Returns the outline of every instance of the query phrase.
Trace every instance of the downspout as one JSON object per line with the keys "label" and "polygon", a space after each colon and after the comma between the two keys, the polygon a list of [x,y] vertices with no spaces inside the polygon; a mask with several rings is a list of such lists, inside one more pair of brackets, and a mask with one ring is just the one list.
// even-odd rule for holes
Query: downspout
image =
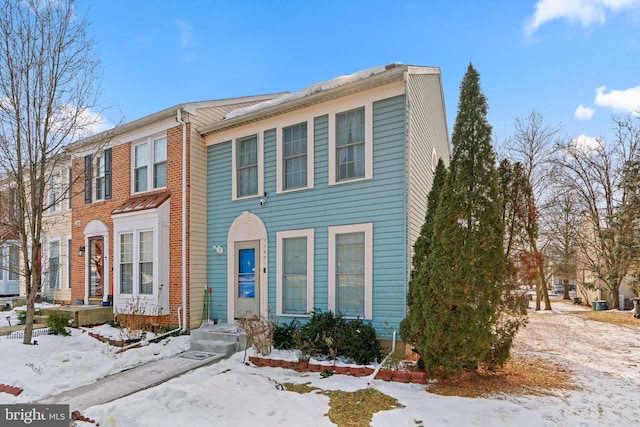
{"label": "downspout", "polygon": [[186,251],[187,217],[186,219],[187,211],[187,197],[186,193],[187,189],[187,135],[187,123],[182,118],[182,109],[178,107],[176,120],[182,125],[182,151],[183,155],[182,162],[182,230],[181,238],[182,242],[182,311],[184,317],[184,321],[182,327],[181,332],[185,332],[187,328],[187,300],[186,291],[187,287],[186,270]]}

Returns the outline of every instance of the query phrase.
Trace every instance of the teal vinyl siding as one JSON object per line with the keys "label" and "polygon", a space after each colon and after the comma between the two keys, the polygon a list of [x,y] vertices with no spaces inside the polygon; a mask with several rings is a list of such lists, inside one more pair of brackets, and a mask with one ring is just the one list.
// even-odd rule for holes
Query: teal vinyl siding
{"label": "teal vinyl siding", "polygon": [[[259,205],[259,197],[232,201],[231,186],[231,141],[214,145],[208,147],[208,210],[207,214],[208,260],[208,286],[213,287],[211,306],[212,316],[226,323],[227,307],[227,262],[226,244],[229,227],[243,211],[249,211],[260,217],[266,226],[268,238],[268,255],[269,309],[275,313],[276,301],[276,233],[280,231],[314,228],[314,307],[324,310],[328,310],[328,227],[373,222],[373,324],[382,335],[388,327],[396,329],[405,315],[406,305],[407,261],[406,240],[406,148],[405,97],[399,96],[373,103],[373,179],[328,186],[328,138],[328,115],[316,116],[307,126],[313,126],[314,174],[314,188],[286,193],[276,194],[276,131],[265,122],[261,135],[264,139],[264,184],[268,197],[264,206]],[[210,247],[221,243],[225,248],[225,255],[217,255]],[[290,321],[286,316],[281,321]]]}

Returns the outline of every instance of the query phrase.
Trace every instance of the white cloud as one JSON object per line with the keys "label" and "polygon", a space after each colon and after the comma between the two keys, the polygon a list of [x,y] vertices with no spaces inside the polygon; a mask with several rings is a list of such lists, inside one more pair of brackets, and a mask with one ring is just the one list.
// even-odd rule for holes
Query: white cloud
{"label": "white cloud", "polygon": [[571,23],[579,23],[585,27],[595,23],[601,25],[606,22],[607,14],[617,12],[621,10],[636,7],[640,5],[640,0],[540,0],[536,3],[534,16],[529,17],[524,27],[526,34],[531,34],[538,30],[544,23],[558,19],[565,19]]}
{"label": "white cloud", "polygon": [[186,47],[190,46],[192,37],[192,33],[193,29],[191,25],[184,20],[178,19],[176,22],[179,32],[179,38],[181,47]]}
{"label": "white cloud", "polygon": [[588,120],[592,118],[595,112],[595,109],[581,105],[579,105],[576,110],[574,114],[577,119],[582,120]]}
{"label": "white cloud", "polygon": [[577,150],[585,152],[590,152],[595,150],[602,146],[605,143],[599,138],[590,137],[582,134],[572,141],[572,144]]}
{"label": "white cloud", "polygon": [[600,106],[612,108],[612,109],[629,113],[640,114],[640,86],[638,86],[624,90],[611,90],[607,93],[604,92],[608,89],[604,86],[603,86],[596,89],[596,94],[595,103]]}

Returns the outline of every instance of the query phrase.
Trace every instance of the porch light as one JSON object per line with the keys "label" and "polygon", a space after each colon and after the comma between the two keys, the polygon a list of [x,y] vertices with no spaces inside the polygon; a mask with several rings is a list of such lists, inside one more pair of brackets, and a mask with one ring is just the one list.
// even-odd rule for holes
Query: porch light
{"label": "porch light", "polygon": [[213,248],[216,252],[218,255],[222,255],[224,251],[223,247],[219,245],[214,245]]}
{"label": "porch light", "polygon": [[80,246],[78,250],[78,255],[79,257],[83,257],[85,254],[85,246]]}

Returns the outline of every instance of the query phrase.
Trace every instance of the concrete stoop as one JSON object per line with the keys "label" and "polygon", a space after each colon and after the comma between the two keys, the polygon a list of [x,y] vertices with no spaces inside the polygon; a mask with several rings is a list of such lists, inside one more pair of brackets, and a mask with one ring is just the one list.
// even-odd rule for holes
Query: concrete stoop
{"label": "concrete stoop", "polygon": [[247,337],[244,333],[239,333],[237,325],[229,324],[223,324],[219,325],[210,325],[191,330],[190,343],[190,349],[193,351],[207,352],[229,356],[237,351],[245,349],[247,344]]}

